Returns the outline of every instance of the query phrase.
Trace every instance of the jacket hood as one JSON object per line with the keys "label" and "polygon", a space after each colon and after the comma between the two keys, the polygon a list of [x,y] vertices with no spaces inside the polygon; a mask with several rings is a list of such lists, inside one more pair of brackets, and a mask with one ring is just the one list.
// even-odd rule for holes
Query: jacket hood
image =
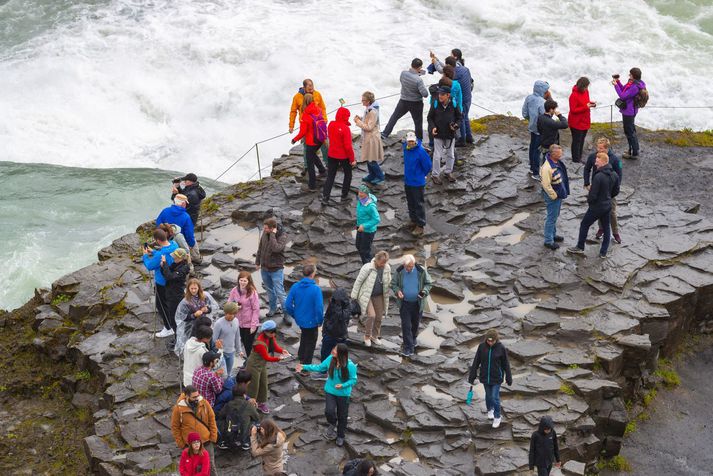
{"label": "jacket hood", "polygon": [[580,91],[576,84],[572,87],[572,93],[577,94],[586,94],[584,93],[588,90],[582,91]]}
{"label": "jacket hood", "polygon": [[337,288],[333,293],[330,302],[337,305],[344,307],[348,306],[351,302],[350,294],[343,288]]}
{"label": "jacket hood", "polygon": [[311,278],[307,277],[303,277],[300,281],[295,284],[297,286],[301,288],[305,288],[313,286],[317,286],[316,281]]}
{"label": "jacket hood", "polygon": [[371,109],[375,109],[378,111],[380,107],[380,105],[378,101],[374,101],[371,105],[367,106],[366,110],[368,111]]}
{"label": "jacket hood", "polygon": [[336,112],[335,121],[344,123],[348,126],[352,125],[349,121],[350,115],[350,111],[344,107],[340,107]]}
{"label": "jacket hood", "polygon": [[305,108],[304,113],[308,114],[321,115],[321,111],[315,102],[312,102]]}
{"label": "jacket hood", "polygon": [[551,417],[547,416],[543,416],[540,421],[539,424],[538,431],[540,434],[544,434],[544,432],[545,428],[549,428],[553,430],[554,429],[554,425]]}
{"label": "jacket hood", "polygon": [[298,90],[298,94],[299,93],[303,95],[306,93],[304,87],[300,87]]}
{"label": "jacket hood", "polygon": [[186,341],[185,348],[192,352],[196,352],[202,348],[207,349],[205,344],[192,337],[187,342]]}
{"label": "jacket hood", "polygon": [[[370,193],[368,195],[371,203],[372,201],[375,205],[378,201],[378,200],[376,196]],[[366,204],[369,205],[369,203]]]}
{"label": "jacket hood", "polygon": [[610,163],[607,163],[606,165],[599,169],[597,169],[597,173],[602,173],[608,175],[612,175],[610,174],[614,173],[613,169]]}
{"label": "jacket hood", "polygon": [[549,90],[550,86],[546,81],[538,80],[534,83],[533,89],[533,93],[541,97],[544,97],[544,94]]}

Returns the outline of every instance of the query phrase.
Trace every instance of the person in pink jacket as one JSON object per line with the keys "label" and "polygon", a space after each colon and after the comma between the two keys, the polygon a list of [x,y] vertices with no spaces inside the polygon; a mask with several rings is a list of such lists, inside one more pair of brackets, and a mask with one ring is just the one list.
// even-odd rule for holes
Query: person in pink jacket
{"label": "person in pink jacket", "polygon": [[250,273],[246,271],[241,271],[238,276],[238,286],[232,288],[229,294],[228,302],[236,302],[240,307],[237,316],[240,329],[240,336],[246,356],[249,356],[252,350],[253,341],[260,324],[259,316],[260,306],[258,293],[254,284]]}

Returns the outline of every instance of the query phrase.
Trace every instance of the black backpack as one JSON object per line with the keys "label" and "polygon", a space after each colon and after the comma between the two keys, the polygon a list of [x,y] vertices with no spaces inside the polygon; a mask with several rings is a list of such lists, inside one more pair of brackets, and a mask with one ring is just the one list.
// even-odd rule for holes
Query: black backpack
{"label": "black backpack", "polygon": [[226,446],[230,449],[240,448],[243,442],[248,439],[247,435],[243,435],[241,421],[243,417],[243,412],[235,409],[229,402],[220,412],[220,417],[217,423],[219,435],[219,443]]}

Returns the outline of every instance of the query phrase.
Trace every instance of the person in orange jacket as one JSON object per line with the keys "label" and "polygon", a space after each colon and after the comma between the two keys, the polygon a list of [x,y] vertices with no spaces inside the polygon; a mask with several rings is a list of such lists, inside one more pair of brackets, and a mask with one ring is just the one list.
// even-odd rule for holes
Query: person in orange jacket
{"label": "person in orange jacket", "polygon": [[315,121],[313,117],[319,118],[323,117],[311,94],[307,93],[304,97],[302,105],[302,111],[300,119],[300,129],[298,135],[291,140],[293,144],[300,140],[304,139],[305,149],[306,168],[308,175],[308,186],[310,191],[316,191],[316,177],[314,168],[319,169],[320,176],[324,176],[325,172],[325,168],[317,156],[317,151],[325,144],[316,139],[315,134]]}
{"label": "person in orange jacket", "polygon": [[195,432],[191,432],[188,436],[188,446],[184,449],[180,458],[179,467],[179,472],[180,476],[209,476],[211,468],[209,454],[204,448],[199,434]]}
{"label": "person in orange jacket", "polygon": [[[328,117],[326,108],[326,104],[319,92],[314,89],[314,82],[310,79],[303,79],[303,85],[294,96],[291,105],[289,121],[289,132],[293,134],[295,122],[295,119],[299,116],[301,121],[301,114],[303,107],[303,102],[305,94],[311,94],[315,103],[321,110],[323,119],[328,122]],[[328,162],[328,154],[327,145],[325,144],[320,148],[325,166]],[[307,172],[306,144],[303,144],[304,170],[303,175]]]}
{"label": "person in orange jacket", "polygon": [[214,448],[218,434],[214,411],[210,405],[193,386],[187,385],[173,409],[171,420],[171,430],[178,448],[185,448],[190,446],[190,437],[191,433],[197,433],[203,445],[209,456],[211,476],[218,476],[214,464]]}
{"label": "person in orange jacket", "polygon": [[337,110],[335,120],[329,123],[328,128],[329,145],[328,150],[327,178],[323,188],[321,201],[324,205],[328,204],[338,168],[342,168],[344,175],[341,191],[341,201],[346,203],[349,199],[349,195],[352,178],[352,168],[356,165],[349,119],[350,117],[350,111],[343,107],[341,107]]}

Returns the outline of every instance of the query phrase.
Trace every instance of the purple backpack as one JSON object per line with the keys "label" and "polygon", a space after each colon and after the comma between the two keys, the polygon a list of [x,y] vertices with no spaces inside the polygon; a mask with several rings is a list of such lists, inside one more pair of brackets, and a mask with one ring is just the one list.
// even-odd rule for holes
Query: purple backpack
{"label": "purple backpack", "polygon": [[327,140],[327,124],[325,120],[320,113],[319,115],[310,114],[312,121],[313,138],[315,142],[322,144]]}

